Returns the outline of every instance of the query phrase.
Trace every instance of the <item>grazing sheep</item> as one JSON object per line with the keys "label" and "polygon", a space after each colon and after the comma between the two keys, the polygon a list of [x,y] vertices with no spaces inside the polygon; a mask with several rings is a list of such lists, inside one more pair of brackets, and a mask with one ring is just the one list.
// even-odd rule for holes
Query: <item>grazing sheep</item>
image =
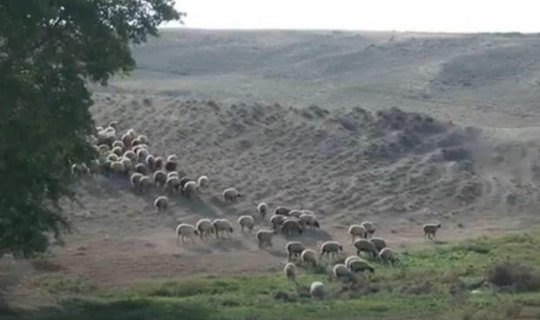
{"label": "grazing sheep", "polygon": [[289,216],[291,209],[282,206],[278,206],[275,210],[274,214],[278,215]]}
{"label": "grazing sheep", "polygon": [[268,211],[268,207],[267,203],[263,202],[262,202],[257,205],[257,210],[260,216],[264,219]]}
{"label": "grazing sheep", "polygon": [[350,266],[349,265],[352,261],[360,259],[360,257],[355,255],[351,256],[349,256],[345,259],[344,263],[346,266]]}
{"label": "grazing sheep", "polygon": [[316,281],[312,283],[310,287],[310,293],[311,297],[317,299],[321,300],[325,298],[327,294],[327,290],[325,286],[322,282]]}
{"label": "grazing sheep", "polygon": [[155,159],[154,166],[154,170],[162,170],[163,168],[164,162],[162,157],[156,157]]}
{"label": "grazing sheep", "polygon": [[150,144],[149,141],[148,137],[144,135],[140,135],[135,139],[137,140],[144,144],[148,145]]}
{"label": "grazing sheep", "polygon": [[78,176],[89,173],[89,171],[88,167],[84,164],[73,164],[71,168],[71,173],[76,176]]}
{"label": "grazing sheep", "polygon": [[233,188],[228,188],[224,190],[222,194],[225,201],[228,202],[236,202],[238,198],[242,196],[237,190],[236,188],[232,187]]}
{"label": "grazing sheep", "polygon": [[343,282],[349,281],[353,278],[351,272],[345,264],[337,264],[333,267],[332,272],[334,276],[334,277],[342,281]]}
{"label": "grazing sheep", "polygon": [[226,219],[215,219],[212,224],[213,224],[216,234],[216,238],[219,238],[219,233],[222,232],[223,236],[226,232],[229,236],[233,233],[234,230],[232,226],[228,220]]}
{"label": "grazing sheep", "polygon": [[196,230],[197,229],[202,240],[205,236],[210,236],[214,231],[214,227],[212,223],[209,219],[201,219],[197,222],[196,226]]}
{"label": "grazing sheep", "polygon": [[99,152],[99,153],[104,154],[110,151],[110,147],[108,145],[104,144],[100,144],[100,146],[99,144],[97,148]]}
{"label": "grazing sheep", "polygon": [[204,176],[200,176],[197,180],[197,184],[199,189],[204,189],[208,188],[209,180],[207,176],[203,175]]}
{"label": "grazing sheep", "polygon": [[376,231],[375,227],[373,223],[369,221],[363,221],[361,224],[361,226],[365,228],[366,232],[366,234],[365,238],[369,237],[367,236],[372,236],[375,232]]}
{"label": "grazing sheep", "polygon": [[321,245],[320,250],[321,251],[320,256],[321,258],[325,253],[329,258],[332,254],[332,256],[338,255],[340,254],[338,253],[343,251],[343,247],[336,241],[326,241]]}
{"label": "grazing sheep", "polygon": [[131,148],[132,146],[133,137],[128,134],[125,134],[121,136],[121,140],[126,148]]}
{"label": "grazing sheep", "polygon": [[300,217],[304,212],[302,210],[298,210],[294,209],[289,212],[289,216],[296,218],[300,218]]}
{"label": "grazing sheep", "polygon": [[366,238],[367,236],[367,231],[362,225],[354,224],[350,226],[348,231],[352,238],[352,242],[354,242],[356,238],[357,237],[362,238]]}
{"label": "grazing sheep", "polygon": [[139,163],[135,165],[135,171],[144,175],[147,174],[148,171],[146,167],[143,163]]}
{"label": "grazing sheep", "polygon": [[99,172],[101,164],[99,159],[92,159],[94,160],[90,160],[89,164],[88,168],[89,166],[90,173],[92,173],[94,174]]}
{"label": "grazing sheep", "polygon": [[440,227],[441,229],[441,224],[425,224],[424,226],[423,224],[424,237],[426,237],[426,235],[429,239],[433,239],[436,235],[437,232]]}
{"label": "grazing sheep", "polygon": [[113,147],[111,151],[113,153],[119,157],[122,156],[123,153],[123,149],[120,147]]}
{"label": "grazing sheep", "polygon": [[[137,155],[139,151],[139,150],[143,149],[148,150],[148,146],[144,144],[137,144],[132,147],[132,151],[134,151]],[[144,160],[145,159],[139,158],[140,160]]]}
{"label": "grazing sheep", "polygon": [[130,136],[131,137],[133,138],[131,139],[135,139],[137,135],[136,134],[135,130],[131,128],[127,130],[126,134]]}
{"label": "grazing sheep", "polygon": [[298,234],[299,235],[303,233],[303,229],[299,222],[299,220],[294,218],[289,218],[284,221],[282,226],[281,227],[281,232],[288,235]]}
{"label": "grazing sheep", "polygon": [[143,175],[139,173],[133,173],[130,178],[130,181],[133,188],[138,191],[139,189],[139,183]]}
{"label": "grazing sheep", "polygon": [[244,216],[240,216],[237,221],[240,226],[241,226],[241,231],[244,232],[244,228],[247,228],[250,233],[255,225],[255,222],[252,216],[246,215],[242,215]]}
{"label": "grazing sheep", "polygon": [[119,160],[124,166],[124,168],[125,172],[129,172],[133,167],[133,163],[129,158],[123,157]]}
{"label": "grazing sheep", "polygon": [[152,184],[151,180],[149,176],[143,176],[139,181],[139,190],[142,192],[146,192],[150,189]]}
{"label": "grazing sheep", "polygon": [[167,181],[167,175],[164,171],[160,170],[158,170],[154,172],[153,177],[154,182],[157,186],[164,187]]}
{"label": "grazing sheep", "polygon": [[353,272],[363,272],[367,270],[368,271],[372,273],[375,271],[373,267],[365,260],[361,258],[360,258],[349,261],[348,268]]}
{"label": "grazing sheep", "polygon": [[393,266],[396,261],[397,261],[394,251],[392,249],[385,247],[387,248],[383,248],[379,253],[379,257],[382,261],[386,262],[390,262]]}
{"label": "grazing sheep", "polygon": [[113,173],[117,175],[121,175],[125,173],[125,168],[122,162],[118,161],[115,161],[111,163],[111,169]]}
{"label": "grazing sheep", "polygon": [[177,171],[172,171],[167,173],[166,174],[167,178],[174,177],[172,176],[176,177],[179,177],[179,175]]}
{"label": "grazing sheep", "polygon": [[286,218],[285,216],[279,215],[273,215],[269,220],[272,225],[273,228],[276,229],[277,229],[282,226]]}
{"label": "grazing sheep", "polygon": [[166,162],[177,162],[177,156],[173,154],[169,155],[166,159]]}
{"label": "grazing sheep", "polygon": [[303,213],[299,218],[302,224],[309,227],[315,228],[319,228],[320,226],[319,222],[318,221],[314,215],[307,213]]}
{"label": "grazing sheep", "polygon": [[112,153],[111,153],[107,155],[106,160],[111,161],[109,162],[114,162],[119,160],[119,158],[116,154]]}
{"label": "grazing sheep", "polygon": [[197,193],[198,189],[198,186],[196,182],[194,181],[188,181],[182,188],[182,193],[185,197],[189,198],[193,195]]}
{"label": "grazing sheep", "polygon": [[167,211],[169,205],[168,198],[165,196],[160,196],[156,198],[154,202],[154,206],[156,209],[156,213],[159,214],[159,213]]}
{"label": "grazing sheep", "polygon": [[120,140],[116,140],[112,143],[112,147],[114,148],[118,147],[122,149],[123,150],[125,150],[125,146],[123,142]]}
{"label": "grazing sheep", "polygon": [[139,148],[136,152],[137,156],[140,161],[145,161],[149,154],[149,151],[145,148]]}
{"label": "grazing sheep", "polygon": [[315,250],[311,249],[306,249],[302,251],[301,256],[301,260],[303,264],[311,263],[313,266],[316,266],[318,262],[317,261],[317,253]]}
{"label": "grazing sheep", "polygon": [[289,241],[286,246],[286,248],[288,252],[288,260],[290,261],[293,257],[295,258],[299,257],[306,248],[305,247],[301,242],[297,241]]}
{"label": "grazing sheep", "polygon": [[177,168],[177,162],[175,161],[166,161],[165,164],[165,170],[169,172],[171,171],[175,171]]}
{"label": "grazing sheep", "polygon": [[259,248],[262,249],[266,246],[267,247],[272,248],[272,241],[271,241],[274,236],[277,235],[277,232],[273,230],[269,230],[263,229],[257,231],[256,236],[258,243]]}
{"label": "grazing sheep", "polygon": [[165,185],[167,190],[169,193],[173,193],[179,190],[180,188],[180,181],[177,177],[173,176],[174,177],[167,178],[166,183]]}
{"label": "grazing sheep", "polygon": [[357,255],[360,256],[361,252],[366,252],[373,255],[375,257],[377,257],[378,253],[378,251],[374,244],[374,243],[367,239],[362,238],[356,240],[353,245],[357,250]]}
{"label": "grazing sheep", "polygon": [[130,150],[127,151],[122,155],[126,158],[130,159],[132,161],[136,161],[137,157],[136,153],[134,151]]}
{"label": "grazing sheep", "polygon": [[145,162],[146,164],[149,169],[153,171],[155,170],[155,157],[152,155],[150,154],[146,157]]}
{"label": "grazing sheep", "polygon": [[375,238],[371,238],[370,240],[373,244],[374,245],[376,250],[379,252],[387,246],[386,242],[384,239],[377,237],[373,237]]}
{"label": "grazing sheep", "polygon": [[[194,182],[195,182],[194,180],[189,177],[185,176],[183,177],[178,181],[180,181],[180,185],[182,189],[187,183],[191,181]],[[178,172],[175,171],[175,172],[178,177]]]}
{"label": "grazing sheep", "polygon": [[190,224],[184,223],[182,223],[178,225],[176,229],[177,245],[179,245],[180,239],[184,242],[186,238],[191,240],[192,241],[194,240],[194,236],[199,234],[198,233],[198,232],[194,226]]}
{"label": "grazing sheep", "polygon": [[290,262],[285,265],[283,270],[285,275],[289,281],[297,282],[296,281],[296,271],[297,273],[296,267],[294,263],[293,263]]}

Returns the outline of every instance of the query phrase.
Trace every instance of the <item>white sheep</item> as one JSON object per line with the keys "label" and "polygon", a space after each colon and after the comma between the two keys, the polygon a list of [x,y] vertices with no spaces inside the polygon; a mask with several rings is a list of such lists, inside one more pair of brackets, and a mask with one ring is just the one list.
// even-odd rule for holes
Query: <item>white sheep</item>
{"label": "white sheep", "polygon": [[353,278],[351,272],[345,264],[337,264],[333,267],[332,272],[334,276],[335,277],[343,282],[349,281]]}
{"label": "white sheep", "polygon": [[125,150],[125,146],[123,142],[120,140],[115,140],[112,144],[112,146],[113,148],[118,147],[122,149],[123,150]]}
{"label": "white sheep", "polygon": [[150,189],[152,184],[151,180],[149,176],[143,176],[139,181],[139,189],[141,192],[145,192],[149,190]]}
{"label": "white sheep", "polygon": [[362,238],[355,240],[355,241],[353,245],[357,250],[357,255],[360,256],[361,252],[366,252],[373,255],[375,257],[377,257],[378,253],[378,251],[376,247],[373,242],[367,239]]}
{"label": "white sheep", "polygon": [[433,239],[436,235],[437,232],[440,227],[441,229],[441,224],[425,224],[424,226],[423,224],[424,237],[426,237],[426,235],[429,239]]}
{"label": "white sheep", "polygon": [[264,219],[268,211],[268,206],[266,202],[262,202],[257,205],[257,210],[260,216]]}
{"label": "white sheep", "polygon": [[241,231],[244,232],[244,228],[247,228],[250,233],[255,225],[255,222],[252,216],[246,215],[242,215],[244,216],[240,216],[237,221],[240,226],[241,226]]}
{"label": "white sheep", "polygon": [[159,213],[167,211],[169,204],[168,198],[165,196],[160,196],[156,198],[154,202],[154,206],[156,209],[156,213],[159,214]]}
{"label": "white sheep", "polygon": [[300,224],[300,220],[299,220],[295,218],[287,218],[283,223],[281,227],[281,230],[283,234],[290,235],[297,234],[299,235],[303,233],[303,229],[301,225]]}
{"label": "white sheep", "polygon": [[166,159],[166,162],[177,162],[177,156],[174,154],[169,155]]}
{"label": "white sheep", "polygon": [[347,267],[353,272],[361,272],[368,271],[372,273],[375,271],[373,267],[365,260],[361,258],[360,258],[350,261],[347,265]]}
{"label": "white sheep", "polygon": [[289,216],[297,218],[301,218],[300,217],[304,212],[305,211],[294,209],[289,212]]}
{"label": "white sheep", "polygon": [[171,193],[178,191],[181,186],[180,183],[180,179],[179,181],[178,177],[172,176],[174,177],[167,178],[165,185],[168,192]]}
{"label": "white sheep", "polygon": [[164,164],[163,158],[158,156],[158,157],[155,158],[154,166],[154,170],[162,170],[163,168],[163,162]]}
{"label": "white sheep", "polygon": [[343,247],[336,241],[326,241],[321,245],[320,250],[320,257],[322,257],[325,253],[328,257],[331,256],[339,255],[340,254],[338,253],[343,251]]}
{"label": "white sheep", "polygon": [[242,196],[238,191],[236,188],[232,187],[233,188],[228,188],[223,191],[222,195],[225,201],[228,202],[236,202],[238,198]]}
{"label": "white sheep", "polygon": [[167,178],[174,177],[178,177],[179,179],[179,175],[178,171],[173,171],[166,173]]}
{"label": "white sheep", "polygon": [[135,171],[142,174],[147,174],[148,172],[148,170],[145,164],[141,163],[139,163],[135,165]]}
{"label": "white sheep", "polygon": [[140,161],[145,161],[149,154],[149,151],[145,148],[139,148],[136,152],[137,156]]}
{"label": "white sheep", "polygon": [[355,255],[351,256],[350,256],[345,259],[344,264],[348,267],[352,261],[360,259],[360,257]]}
{"label": "white sheep", "polygon": [[289,262],[293,257],[299,257],[306,248],[305,247],[301,242],[297,241],[289,241],[286,246],[286,248],[288,252],[288,258]]}
{"label": "white sheep", "polygon": [[195,195],[198,191],[198,186],[196,182],[194,181],[187,181],[182,188],[182,194],[188,198],[189,198],[193,195]]}
{"label": "white sheep", "polygon": [[210,236],[211,234],[215,232],[214,227],[212,223],[209,219],[201,219],[197,222],[196,226],[196,230],[197,229],[202,240],[205,236]]}
{"label": "white sheep", "polygon": [[277,229],[282,226],[286,218],[285,216],[281,215],[273,215],[270,219],[269,221],[274,229]]}
{"label": "white sheep", "polygon": [[114,162],[119,160],[119,158],[116,154],[112,153],[111,153],[106,156],[106,160],[111,161],[109,162]]}
{"label": "white sheep", "polygon": [[118,161],[115,161],[111,163],[111,169],[113,173],[117,175],[121,175],[125,172],[125,168],[122,162]]}
{"label": "white sheep", "polygon": [[303,264],[307,264],[309,263],[315,266],[318,264],[317,256],[317,252],[315,250],[311,249],[306,249],[302,251],[301,256],[301,260]]}
{"label": "white sheep", "polygon": [[178,225],[176,229],[177,245],[179,245],[180,239],[184,242],[186,238],[192,240],[190,241],[194,241],[194,236],[199,234],[198,233],[198,232],[194,226],[190,224],[184,223],[182,223]]}
{"label": "white sheep", "polygon": [[310,294],[312,297],[313,298],[321,300],[325,298],[327,294],[327,290],[325,285],[322,282],[316,281],[312,283],[310,287]]}
{"label": "white sheep", "polygon": [[348,231],[352,238],[352,242],[354,242],[356,238],[357,237],[362,238],[366,238],[367,236],[367,231],[362,225],[356,224],[354,224],[350,226]]}
{"label": "white sheep", "polygon": [[319,222],[313,214],[307,213],[304,212],[299,218],[303,225],[310,227],[317,228],[321,227],[320,226]]}
{"label": "white sheep", "polygon": [[129,171],[129,170],[133,169],[133,163],[129,158],[123,157],[118,161],[122,162],[123,165],[125,169],[125,171]]}
{"label": "white sheep", "polygon": [[199,189],[204,190],[202,189],[207,189],[209,184],[209,180],[207,176],[205,175],[201,175],[197,180],[197,184]]}
{"label": "white sheep", "polygon": [[379,252],[379,257],[382,261],[386,262],[390,262],[393,266],[397,260],[397,259],[393,250],[387,247],[386,247]]}
{"label": "white sheep", "polygon": [[130,181],[133,188],[138,191],[139,189],[139,184],[140,180],[143,176],[142,174],[138,173],[133,173],[130,178]]}
{"label": "white sheep", "polygon": [[135,139],[137,135],[136,136],[136,131],[132,128],[131,128],[127,130],[126,134],[130,136],[131,137],[133,138],[131,139]]}
{"label": "white sheep", "polygon": [[154,169],[155,171],[155,157],[151,154],[150,154],[146,156],[145,162],[148,168],[153,171]]}
{"label": "white sheep", "polygon": [[280,215],[289,216],[291,209],[283,206],[279,206],[275,209],[274,214]]}
{"label": "white sheep", "polygon": [[158,170],[154,172],[153,177],[154,182],[157,186],[164,187],[167,181],[167,175],[164,171],[160,170]]}
{"label": "white sheep", "polygon": [[125,134],[121,136],[121,140],[126,148],[130,148],[132,145],[133,137],[128,134]]}
{"label": "white sheep", "polygon": [[294,263],[288,262],[284,267],[283,271],[288,280],[291,281],[296,282],[296,275],[297,271],[296,267]]}
{"label": "white sheep", "polygon": [[212,223],[214,227],[216,234],[216,238],[219,238],[219,233],[222,232],[223,236],[226,232],[229,236],[233,233],[234,230],[232,226],[228,220],[226,219],[215,219]]}
{"label": "white sheep", "polygon": [[136,161],[137,157],[136,153],[134,151],[130,150],[127,151],[122,155],[126,158],[130,159],[132,161]]}
{"label": "white sheep", "polygon": [[370,238],[370,240],[373,244],[378,252],[379,252],[387,246],[386,242],[383,238],[377,237],[372,237],[374,238]]}
{"label": "white sheep", "polygon": [[376,229],[373,223],[374,222],[368,221],[363,221],[361,224],[365,229],[367,233],[366,234],[366,238],[369,236],[367,235],[371,236],[375,233]]}
{"label": "white sheep", "polygon": [[148,145],[149,143],[150,145],[148,137],[144,135],[140,135],[135,139],[137,140],[144,144]]}
{"label": "white sheep", "polygon": [[256,236],[258,243],[259,248],[262,249],[266,246],[272,248],[272,241],[271,241],[274,236],[277,235],[277,232],[273,230],[269,230],[263,229],[257,231]]}

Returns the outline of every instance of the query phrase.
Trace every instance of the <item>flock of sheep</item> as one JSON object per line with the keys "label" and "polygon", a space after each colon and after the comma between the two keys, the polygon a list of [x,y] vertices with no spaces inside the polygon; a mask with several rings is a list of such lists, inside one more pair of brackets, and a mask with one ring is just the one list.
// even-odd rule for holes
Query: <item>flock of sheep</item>
{"label": "flock of sheep", "polygon": [[[76,175],[98,173],[128,178],[135,192],[143,193],[155,187],[164,192],[153,201],[157,215],[169,210],[169,197],[177,194],[189,198],[209,187],[209,178],[204,174],[193,180],[178,169],[176,155],[170,155],[165,158],[151,154],[149,150],[149,139],[144,135],[137,135],[134,129],[130,129],[118,138],[116,130],[117,122],[113,120],[105,128],[97,126],[97,132],[92,141],[100,156],[88,164],[72,164],[72,172]],[[343,263],[336,263],[332,269],[332,276],[345,283],[355,281],[355,275],[367,271],[372,273],[376,270],[363,256],[368,255],[379,261],[393,265],[398,260],[395,251],[388,247],[384,238],[374,237],[376,229],[371,221],[350,225],[348,232],[352,239],[352,245],[357,254],[348,256]],[[321,228],[314,211],[293,209],[283,206],[277,206],[268,220],[269,226],[256,231],[255,238],[260,249],[271,248],[273,237],[279,234],[286,236],[303,234],[306,230]],[[318,266],[325,256],[328,259],[339,257],[343,252],[343,246],[336,241],[327,241],[321,244],[317,250],[306,247],[301,241],[289,241],[286,246],[288,261],[284,267],[283,272],[288,279],[296,283],[297,269],[296,259],[303,266]],[[181,223],[176,227],[176,239],[177,245],[186,241],[194,241],[196,236],[204,240],[214,235],[218,238],[232,235],[234,231],[233,223],[226,219],[220,218],[215,220],[201,219],[195,224]],[[242,215],[236,220],[242,232],[252,232],[256,224],[254,215]],[[316,281],[311,284],[310,293],[313,298],[322,299],[329,293],[323,282]],[[223,201],[234,203],[242,196],[236,188],[228,188],[222,191]],[[432,239],[440,228],[441,224],[425,224],[423,228],[424,235]],[[265,220],[270,211],[268,206],[264,201],[257,205],[256,210],[260,219]]]}

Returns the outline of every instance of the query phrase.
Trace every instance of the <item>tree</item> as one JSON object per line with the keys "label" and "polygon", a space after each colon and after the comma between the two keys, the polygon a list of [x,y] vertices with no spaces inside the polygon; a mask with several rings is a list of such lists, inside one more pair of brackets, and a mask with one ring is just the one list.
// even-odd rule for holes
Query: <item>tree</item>
{"label": "tree", "polygon": [[163,22],[182,19],[183,14],[176,11],[172,0],[1,0],[0,5],[0,254],[7,251],[26,256],[47,249],[48,234],[54,234],[58,239],[70,226],[59,205],[59,199],[72,196],[73,177],[70,171],[70,164],[86,162],[97,155],[87,139],[94,131],[95,126],[88,109],[92,102],[87,86],[89,82],[99,82],[104,85],[113,74],[132,70],[135,64],[130,51],[130,43],[138,44],[146,41],[148,35],[157,36],[159,25]]}

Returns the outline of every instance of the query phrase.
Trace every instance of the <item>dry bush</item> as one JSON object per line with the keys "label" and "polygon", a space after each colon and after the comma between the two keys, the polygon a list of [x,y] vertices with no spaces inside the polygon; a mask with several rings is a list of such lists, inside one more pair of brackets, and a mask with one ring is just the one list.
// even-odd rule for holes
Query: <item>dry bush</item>
{"label": "dry bush", "polygon": [[508,289],[514,292],[535,291],[540,289],[540,272],[528,266],[517,263],[506,261],[507,262],[498,263],[490,268],[487,273],[487,281],[492,284],[504,289]]}

